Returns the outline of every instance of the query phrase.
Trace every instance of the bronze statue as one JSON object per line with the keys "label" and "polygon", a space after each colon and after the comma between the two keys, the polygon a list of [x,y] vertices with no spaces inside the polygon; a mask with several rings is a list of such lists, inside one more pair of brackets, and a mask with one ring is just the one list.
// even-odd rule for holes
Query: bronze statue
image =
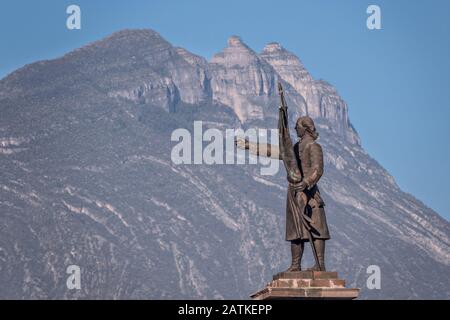
{"label": "bronze statue", "polygon": [[300,141],[293,145],[290,137],[288,125],[287,108],[282,87],[279,82],[278,87],[282,104],[279,109],[279,146],[252,143],[247,140],[237,139],[238,147],[244,148],[257,155],[266,156],[282,160],[287,172],[288,188],[286,212],[286,240],[291,242],[292,263],[286,272],[300,271],[303,252],[305,243],[310,241],[316,264],[307,270],[326,271],[325,264],[325,243],[330,237],[324,208],[325,204],[321,197],[317,184],[323,173],[324,164],[322,148],[316,141],[318,135],[313,120],[307,116],[299,117],[296,123],[295,129]]}

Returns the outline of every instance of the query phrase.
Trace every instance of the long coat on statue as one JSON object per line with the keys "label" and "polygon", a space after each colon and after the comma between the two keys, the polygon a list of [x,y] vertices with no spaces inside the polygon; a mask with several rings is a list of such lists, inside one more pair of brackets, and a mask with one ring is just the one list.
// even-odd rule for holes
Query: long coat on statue
{"label": "long coat on statue", "polygon": [[[322,239],[330,239],[330,237],[324,207],[325,205],[321,197],[317,184],[323,173],[323,167],[324,165],[322,148],[311,135],[306,134],[301,140],[294,145],[294,149],[297,162],[303,177],[303,181],[309,186],[304,191],[307,197],[307,204],[305,209],[305,213],[310,219],[311,233],[313,238]],[[290,241],[298,239],[309,240],[307,230],[305,226],[301,224],[301,228],[295,228],[294,217],[295,211],[299,212],[299,210],[293,210],[293,206],[300,208],[297,202],[293,185],[289,183],[288,189],[286,215],[286,240]]]}

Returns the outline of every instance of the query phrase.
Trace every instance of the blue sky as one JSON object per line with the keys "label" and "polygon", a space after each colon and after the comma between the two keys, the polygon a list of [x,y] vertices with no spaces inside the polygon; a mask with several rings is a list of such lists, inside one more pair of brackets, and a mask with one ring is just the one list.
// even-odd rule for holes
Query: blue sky
{"label": "blue sky", "polygon": [[[43,0],[39,1],[3,0],[0,5],[0,78],[17,68],[37,60],[54,58],[82,45],[99,39],[115,31],[127,28],[151,28],[157,31],[171,43],[208,58],[223,48],[229,35],[240,35],[246,43],[259,52],[267,42],[276,41],[299,56],[314,77],[324,79],[334,85],[349,106],[351,120],[361,137],[364,148],[392,174],[402,189],[411,193],[446,218],[450,219],[450,146],[448,139],[450,135],[450,48],[449,23],[450,1],[442,0],[426,1],[422,0],[370,1],[359,0],[259,1],[229,0],[225,1],[201,0],[184,1],[130,0],[126,1],[102,0]],[[66,7],[71,4],[80,5],[82,12],[82,29],[77,31],[66,30]],[[371,3],[380,6],[382,15],[382,30],[369,31],[366,27],[366,9]]]}

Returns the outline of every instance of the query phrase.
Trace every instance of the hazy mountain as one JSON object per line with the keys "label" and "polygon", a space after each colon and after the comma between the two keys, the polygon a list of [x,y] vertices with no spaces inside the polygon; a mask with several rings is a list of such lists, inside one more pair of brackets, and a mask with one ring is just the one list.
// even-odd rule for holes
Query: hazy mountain
{"label": "hazy mountain", "polygon": [[[19,69],[0,81],[0,284],[0,298],[246,298],[267,283],[273,274],[287,267],[290,261],[289,244],[284,241],[286,181],[282,165],[277,176],[261,176],[259,165],[175,165],[170,159],[173,129],[185,128],[193,132],[193,120],[204,120],[204,128],[276,128],[278,99],[275,85],[278,80],[285,85],[292,121],[297,115],[308,113],[317,121],[327,169],[320,184],[325,200],[332,239],[328,243],[328,268],[339,272],[349,285],[362,288],[362,298],[450,298],[450,223],[412,196],[401,191],[390,174],[365,152],[348,118],[347,106],[334,88],[325,81],[313,79],[299,59],[276,43],[269,43],[259,55],[235,36],[229,39],[228,45],[209,62],[181,48],[176,48],[152,30],[125,30],[71,52],[59,59],[37,62]],[[379,265],[382,273],[382,290],[366,290],[366,268],[370,265]],[[81,290],[68,290],[66,268],[73,264],[81,267]],[[305,265],[312,262],[309,253]]]}

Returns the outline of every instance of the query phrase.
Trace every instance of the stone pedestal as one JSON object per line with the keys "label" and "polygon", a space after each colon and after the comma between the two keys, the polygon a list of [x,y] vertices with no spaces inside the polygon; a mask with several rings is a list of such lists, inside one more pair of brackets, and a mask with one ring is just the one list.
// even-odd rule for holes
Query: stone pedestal
{"label": "stone pedestal", "polygon": [[300,271],[298,272],[282,272],[273,276],[273,280],[263,289],[251,295],[251,298],[255,300],[280,299],[332,299],[349,300],[357,298],[359,293],[359,289],[345,287],[345,280],[338,278],[337,272],[309,271]]}

